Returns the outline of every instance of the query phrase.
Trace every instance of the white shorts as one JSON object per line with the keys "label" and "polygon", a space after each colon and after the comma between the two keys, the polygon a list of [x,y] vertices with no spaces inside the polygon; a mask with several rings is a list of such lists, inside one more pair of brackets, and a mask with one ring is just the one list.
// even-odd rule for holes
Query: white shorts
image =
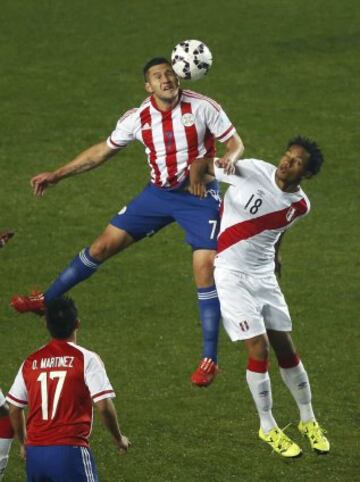
{"label": "white shorts", "polygon": [[266,333],[267,329],[287,332],[292,330],[292,323],[287,305],[283,294],[278,284],[275,274],[259,278],[220,267],[216,267],[214,276],[221,307],[221,311],[224,327],[229,336],[232,341],[244,340],[252,338],[261,334]]}

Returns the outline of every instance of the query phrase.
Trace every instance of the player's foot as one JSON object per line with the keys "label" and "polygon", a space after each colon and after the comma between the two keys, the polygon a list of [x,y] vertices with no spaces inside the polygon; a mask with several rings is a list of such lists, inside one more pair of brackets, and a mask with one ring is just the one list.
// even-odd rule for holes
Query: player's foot
{"label": "player's foot", "polygon": [[313,450],[320,454],[327,454],[330,450],[330,444],[328,440],[325,436],[326,431],[322,428],[320,426],[317,421],[310,421],[308,422],[300,422],[298,426],[299,431],[305,436],[307,437]]}
{"label": "player's foot", "polygon": [[38,291],[33,291],[30,296],[24,296],[14,295],[11,300],[11,305],[14,309],[20,313],[24,313],[31,312],[41,316],[43,315],[45,310],[44,297],[43,293],[37,292]]}
{"label": "player's foot", "polygon": [[200,387],[206,387],[212,383],[218,371],[218,367],[216,363],[210,358],[203,358],[200,362],[198,368],[192,373],[191,380],[192,384],[196,385]]}
{"label": "player's foot", "polygon": [[272,447],[273,451],[284,457],[291,458],[299,457],[302,453],[301,448],[294,442],[293,442],[280,428],[276,427],[269,431],[266,435],[260,427],[259,434],[259,438],[267,443]]}

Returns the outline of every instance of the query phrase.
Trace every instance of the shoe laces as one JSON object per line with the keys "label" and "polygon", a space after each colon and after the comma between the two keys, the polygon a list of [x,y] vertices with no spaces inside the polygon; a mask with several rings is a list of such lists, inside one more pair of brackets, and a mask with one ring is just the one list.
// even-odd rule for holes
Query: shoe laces
{"label": "shoe laces", "polygon": [[317,422],[313,423],[311,425],[310,431],[308,428],[308,432],[310,436],[314,439],[322,439],[327,431],[320,426]]}
{"label": "shoe laces", "polygon": [[[278,433],[279,435],[276,441],[273,442],[275,442],[277,447],[282,449],[285,451],[293,444],[292,440],[285,434],[285,430],[287,430],[291,424],[292,423],[288,423],[283,429],[278,429]],[[275,452],[275,449],[273,449],[273,452]]]}

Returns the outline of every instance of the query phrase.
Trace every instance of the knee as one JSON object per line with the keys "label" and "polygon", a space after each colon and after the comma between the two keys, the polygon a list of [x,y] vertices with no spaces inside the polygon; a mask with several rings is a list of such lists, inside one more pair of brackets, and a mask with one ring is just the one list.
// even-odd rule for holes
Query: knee
{"label": "knee", "polygon": [[269,354],[270,348],[268,340],[265,335],[261,335],[245,342],[249,358],[257,360],[264,360],[264,361],[269,359]]}
{"label": "knee", "polygon": [[90,255],[98,261],[102,261],[106,260],[109,256],[109,245],[103,240],[96,240],[90,247],[89,251]]}
{"label": "knee", "polygon": [[214,284],[214,257],[211,255],[202,257],[202,259],[197,261],[194,265],[194,274],[197,286],[200,287],[206,287],[210,286]]}

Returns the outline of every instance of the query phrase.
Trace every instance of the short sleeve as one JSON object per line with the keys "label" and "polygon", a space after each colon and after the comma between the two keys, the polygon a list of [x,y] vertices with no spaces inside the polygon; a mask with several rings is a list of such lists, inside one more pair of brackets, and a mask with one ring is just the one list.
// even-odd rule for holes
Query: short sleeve
{"label": "short sleeve", "polygon": [[99,356],[96,353],[91,352],[86,356],[85,373],[85,382],[89,389],[90,395],[94,403],[107,398],[115,398],[115,393],[111,385],[106,372],[104,365]]}
{"label": "short sleeve", "polygon": [[256,170],[253,159],[242,159],[237,161],[235,165],[235,174],[226,174],[223,168],[218,167],[216,164],[216,158],[214,161],[214,174],[217,180],[231,185],[235,186],[239,184],[242,178],[251,176]]}
{"label": "short sleeve", "polygon": [[25,407],[28,403],[28,396],[26,387],[23,375],[23,368],[24,364],[22,364],[13,383],[13,384],[8,393],[5,399],[11,404],[21,408]]}
{"label": "short sleeve", "polygon": [[125,147],[134,140],[134,127],[137,109],[132,109],[128,111],[119,119],[115,128],[107,140],[107,144],[112,150],[121,149]]}
{"label": "short sleeve", "polygon": [[207,125],[210,131],[216,139],[220,142],[225,142],[236,133],[236,130],[230,121],[228,117],[221,107],[214,102],[206,102],[206,115]]}

